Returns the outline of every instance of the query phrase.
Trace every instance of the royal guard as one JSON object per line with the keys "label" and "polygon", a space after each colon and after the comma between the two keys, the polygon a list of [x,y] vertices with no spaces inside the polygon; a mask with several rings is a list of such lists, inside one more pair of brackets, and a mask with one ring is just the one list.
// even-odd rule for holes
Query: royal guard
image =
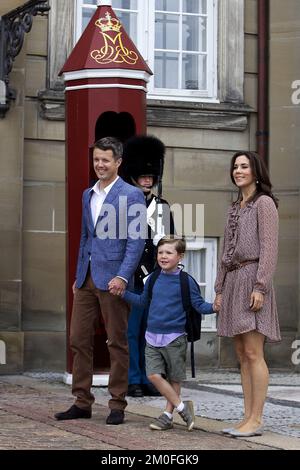
{"label": "royal guard", "polygon": [[[174,223],[168,202],[161,198],[162,192],[162,179],[164,163],[165,146],[157,137],[140,135],[131,138],[124,144],[123,160],[119,173],[126,182],[139,188],[143,191],[147,208],[148,238],[145,243],[145,248],[135,274],[135,293],[141,293],[144,285],[143,281],[154,269],[156,262],[156,246],[159,240],[165,235],[174,234]],[[145,368],[145,335],[147,319],[147,309],[132,307],[128,325],[128,337],[130,360],[128,378],[128,395],[133,397],[152,396],[159,396],[160,394],[147,378]],[[153,188],[157,188],[157,196],[153,192]]]}

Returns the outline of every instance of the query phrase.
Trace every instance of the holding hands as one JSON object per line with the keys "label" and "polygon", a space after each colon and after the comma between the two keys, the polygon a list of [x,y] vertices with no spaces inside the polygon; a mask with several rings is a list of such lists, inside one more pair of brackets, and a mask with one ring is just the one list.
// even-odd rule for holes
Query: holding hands
{"label": "holding hands", "polygon": [[213,308],[214,312],[218,313],[221,307],[222,298],[222,294],[216,294],[215,300],[214,300],[213,304]]}
{"label": "holding hands", "polygon": [[108,289],[111,294],[115,295],[122,296],[126,288],[126,282],[122,279],[118,277],[114,277],[108,284]]}

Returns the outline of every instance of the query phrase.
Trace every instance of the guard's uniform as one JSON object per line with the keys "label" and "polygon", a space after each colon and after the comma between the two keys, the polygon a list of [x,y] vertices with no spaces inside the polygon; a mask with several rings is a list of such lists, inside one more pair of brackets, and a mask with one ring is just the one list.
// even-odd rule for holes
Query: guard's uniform
{"label": "guard's uniform", "polygon": [[[130,358],[128,378],[129,388],[133,396],[135,396],[135,388],[129,385],[139,385],[145,395],[153,395],[153,387],[147,378],[145,368],[145,334],[147,322],[147,318],[148,310],[133,306],[130,315],[128,323],[128,338]],[[142,293],[144,285],[143,279],[155,269],[156,259],[156,247],[153,243],[154,236],[156,235],[155,229],[157,224],[157,206],[155,194],[151,194],[146,200],[148,218],[148,238],[145,242],[145,248],[138,266],[135,273],[135,293]],[[172,215],[168,204],[166,200],[161,199],[162,207],[162,223],[166,234],[174,234],[174,224]],[[148,211],[152,204],[153,213]]]}
{"label": "guard's uniform", "polygon": [[[158,188],[161,189],[161,180],[163,171],[165,148],[164,144],[160,140],[153,136],[135,136],[124,143],[123,161],[119,172],[123,179],[129,183],[138,186],[137,181],[140,176],[153,176],[153,186],[159,183]],[[160,199],[161,206],[158,211],[158,203],[157,199],[150,189],[147,194],[144,187],[147,210],[148,234],[148,238],[145,243],[145,248],[135,274],[135,292],[141,293],[144,286],[143,279],[154,270],[156,259],[156,246],[159,238],[165,235],[174,234],[174,225],[172,216],[167,201]],[[159,394],[151,383],[148,381],[145,370],[145,336],[147,317],[147,311],[133,307],[132,308],[128,324],[128,337],[130,361],[128,379],[129,385],[128,394],[135,397],[145,395],[155,395]]]}

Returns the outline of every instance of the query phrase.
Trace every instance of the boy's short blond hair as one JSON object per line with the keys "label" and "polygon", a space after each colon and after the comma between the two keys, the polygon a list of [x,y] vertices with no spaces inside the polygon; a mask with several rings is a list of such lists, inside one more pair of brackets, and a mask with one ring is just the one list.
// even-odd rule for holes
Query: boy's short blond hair
{"label": "boy's short blond hair", "polygon": [[165,244],[170,244],[175,245],[175,248],[178,254],[184,254],[186,250],[186,243],[184,239],[176,236],[177,235],[167,235],[162,238],[161,238],[159,242],[158,241],[157,249],[161,246]]}

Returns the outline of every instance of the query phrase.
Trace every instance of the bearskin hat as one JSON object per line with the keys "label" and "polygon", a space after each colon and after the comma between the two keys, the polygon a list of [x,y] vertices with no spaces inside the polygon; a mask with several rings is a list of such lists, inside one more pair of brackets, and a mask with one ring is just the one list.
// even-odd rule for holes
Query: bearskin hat
{"label": "bearskin hat", "polygon": [[160,171],[162,176],[163,171],[165,148],[164,144],[157,138],[153,136],[139,135],[130,138],[124,143],[123,160],[120,169],[120,175],[128,183],[132,184],[132,177],[135,181],[139,176],[146,175],[153,175],[154,186],[157,184]]}

